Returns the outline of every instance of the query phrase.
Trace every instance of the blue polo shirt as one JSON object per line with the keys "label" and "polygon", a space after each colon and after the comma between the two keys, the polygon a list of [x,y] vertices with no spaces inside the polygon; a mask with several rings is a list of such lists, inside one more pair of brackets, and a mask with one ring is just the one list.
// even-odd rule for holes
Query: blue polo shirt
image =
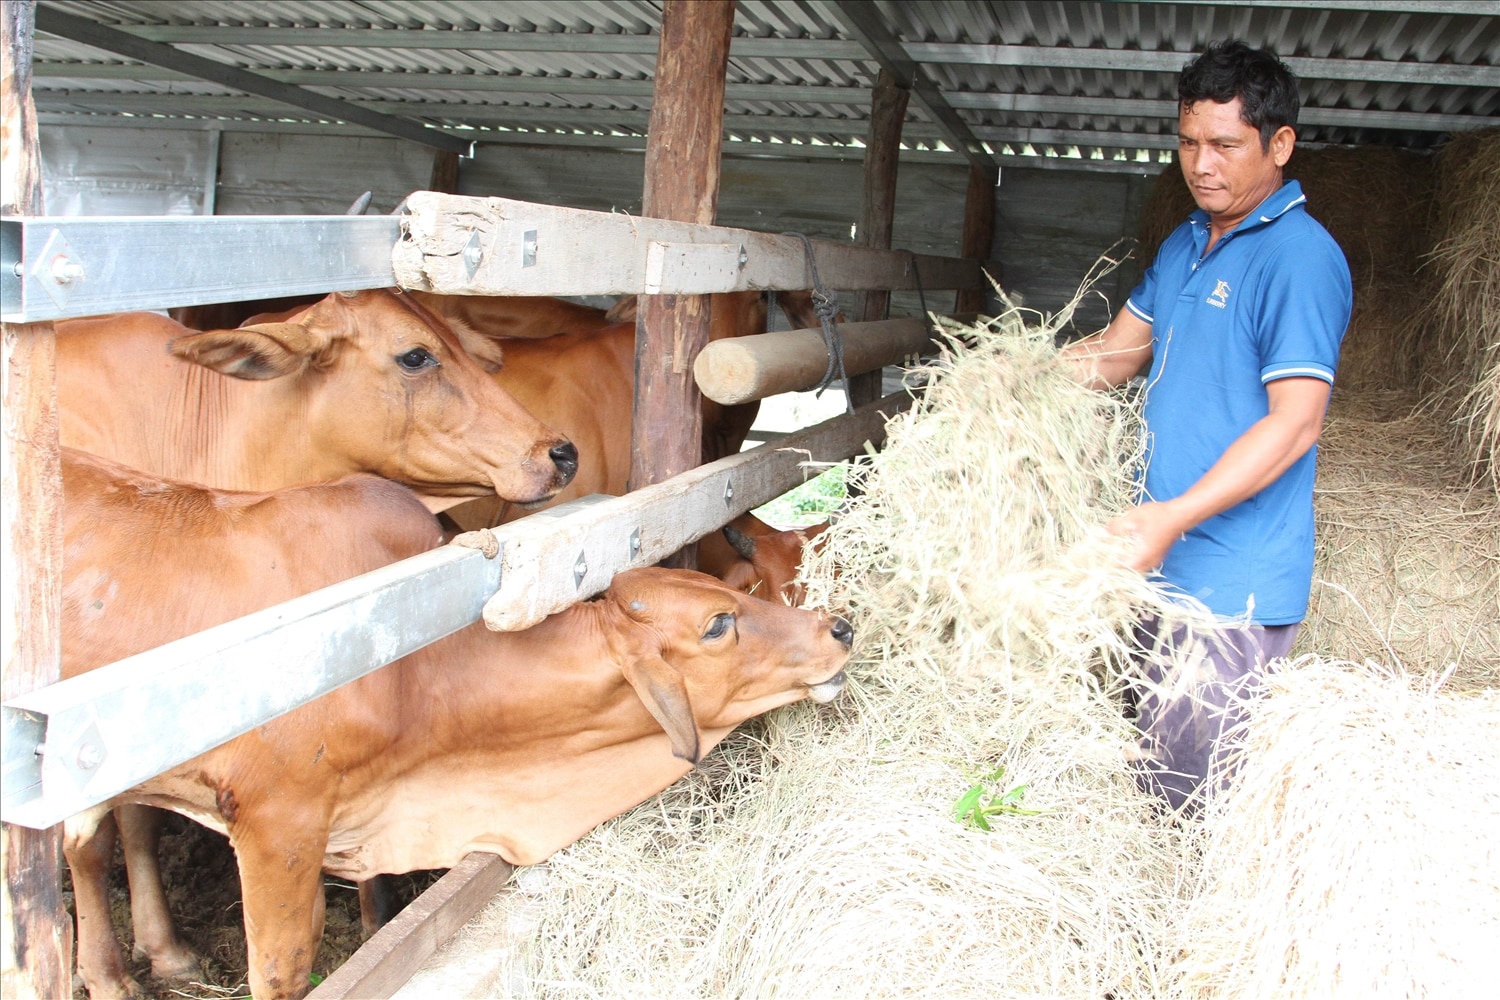
{"label": "blue polo shirt", "polygon": [[[1285,377],[1314,377],[1332,383],[1340,346],[1352,309],[1351,277],[1342,250],[1323,227],[1307,214],[1299,182],[1289,180],[1205,255],[1209,234],[1209,215],[1200,209],[1168,237],[1126,307],[1151,325],[1153,356],[1145,394],[1146,458],[1142,486],[1145,500],[1175,499],[1198,481],[1240,435],[1268,413],[1267,383]],[[1307,610],[1313,567],[1313,488],[1316,454],[1314,447],[1262,492],[1198,525],[1171,547],[1161,570],[1167,582],[1224,618],[1244,618],[1265,626],[1300,623]]]}

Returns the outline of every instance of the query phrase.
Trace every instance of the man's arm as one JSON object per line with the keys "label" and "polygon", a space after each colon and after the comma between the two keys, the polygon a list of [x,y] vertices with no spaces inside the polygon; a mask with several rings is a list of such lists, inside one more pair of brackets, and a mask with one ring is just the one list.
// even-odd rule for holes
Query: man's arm
{"label": "man's arm", "polygon": [[1230,445],[1217,462],[1191,488],[1175,499],[1134,506],[1105,525],[1112,534],[1132,539],[1135,544],[1128,564],[1143,573],[1161,564],[1172,544],[1198,524],[1256,494],[1274,482],[1318,441],[1332,386],[1319,378],[1289,377],[1268,382],[1269,412]]}
{"label": "man's arm", "polygon": [[1110,324],[1102,331],[1068,345],[1058,355],[1071,368],[1074,379],[1090,388],[1105,389],[1120,385],[1145,369],[1152,359],[1152,326],[1123,306]]}

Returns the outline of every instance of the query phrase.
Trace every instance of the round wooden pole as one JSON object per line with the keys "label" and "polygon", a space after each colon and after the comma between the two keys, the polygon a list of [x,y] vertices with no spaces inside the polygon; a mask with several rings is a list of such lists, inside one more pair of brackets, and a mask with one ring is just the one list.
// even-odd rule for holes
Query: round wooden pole
{"label": "round wooden pole", "polygon": [[[893,74],[882,68],[872,93],[870,123],[864,162],[861,214],[857,231],[857,242],[861,245],[878,249],[890,249],[892,237],[900,143],[910,92]],[[850,379],[850,400],[855,407],[881,397],[881,377],[878,371]],[[864,292],[855,318],[865,322],[885,319],[890,292],[882,290]]]}

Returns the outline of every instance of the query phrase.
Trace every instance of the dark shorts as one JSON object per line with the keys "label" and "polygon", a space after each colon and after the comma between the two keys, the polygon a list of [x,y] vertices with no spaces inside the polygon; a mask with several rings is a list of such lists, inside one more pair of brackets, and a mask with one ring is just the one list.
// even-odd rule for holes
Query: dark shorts
{"label": "dark shorts", "polygon": [[1228,764],[1234,749],[1232,732],[1227,741],[1223,734],[1236,728],[1244,716],[1243,701],[1258,688],[1266,663],[1289,654],[1299,626],[1239,626],[1212,633],[1195,633],[1185,625],[1175,626],[1169,635],[1159,635],[1159,622],[1153,618],[1142,623],[1136,631],[1141,647],[1141,679],[1132,692],[1136,725],[1141,734],[1142,764],[1137,778],[1143,788],[1160,796],[1172,810],[1192,814],[1229,780]]}

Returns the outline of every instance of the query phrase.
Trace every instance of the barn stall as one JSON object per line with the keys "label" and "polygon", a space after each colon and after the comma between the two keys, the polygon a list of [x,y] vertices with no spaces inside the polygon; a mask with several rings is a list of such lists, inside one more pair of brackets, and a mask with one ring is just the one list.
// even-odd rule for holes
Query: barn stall
{"label": "barn stall", "polygon": [[[31,87],[37,106],[47,215],[295,215],[339,212],[359,190],[374,189],[381,209],[423,189],[435,271],[398,271],[396,230],[388,220],[279,220],[237,237],[254,249],[285,233],[280,257],[252,275],[248,251],[218,275],[185,277],[160,243],[120,222],[63,235],[85,263],[83,281],[52,272],[50,293],[87,312],[123,306],[107,296],[87,311],[89,254],[126,252],[155,262],[156,298],[129,302],[147,309],[289,290],[289,269],[305,290],[356,287],[359,280],[518,294],[695,293],[732,287],[807,287],[805,248],[789,229],[817,239],[816,265],[830,287],[871,293],[844,311],[861,319],[893,314],[948,308],[927,298],[944,287],[939,256],[1000,260],[1006,292],[1050,313],[1067,303],[1096,258],[1131,233],[1158,173],[1170,176],[1172,74],[1202,42],[1233,33],[1280,49],[1306,82],[1302,151],[1387,157],[1392,146],[1425,163],[1449,134],[1494,124],[1494,11],[1472,5],[1320,4],[1254,8],[1239,4],[1007,5],[991,10],[959,5],[735,4],[727,52],[695,52],[718,71],[671,62],[671,6],[512,4],[502,13],[489,8],[279,4],[252,21],[228,6],[60,3],[39,6]],[[34,660],[45,684],[59,558],[48,542],[47,429],[46,333],[7,325],[7,434],[7,539],[20,563],[6,568],[8,616],[7,702],[30,686],[15,664]],[[701,469],[667,489],[557,520],[555,546],[538,530],[504,536],[506,552],[542,552],[528,568],[462,586],[472,603],[514,583],[518,607],[577,596],[578,539],[619,537],[646,507],[683,522],[661,499],[695,490],[697,518],[656,539],[639,558],[654,560],[802,478],[799,461],[784,459],[754,467],[725,500],[724,469]],[[25,936],[7,919],[8,941],[57,941],[55,960],[34,982],[62,982],[68,962],[55,885],[48,889],[45,836],[38,862],[7,864],[19,915],[38,922]],[[519,209],[493,198],[609,213],[623,220],[519,208],[600,246],[639,239],[657,248],[626,261],[626,278],[575,279],[628,253],[568,259],[559,285],[543,224],[506,227]],[[1482,668],[1494,621],[1492,542],[1480,542],[1458,577],[1473,580],[1477,612],[1458,611],[1459,658]],[[1129,265],[1111,274],[1054,333],[1099,327],[1134,281]],[[1373,301],[1433,245],[1414,226],[1358,287]],[[1434,341],[1417,339],[1399,349],[1374,349],[1376,374],[1436,369]],[[833,462],[858,451],[881,423],[866,410],[866,426],[845,425],[832,443],[790,442]],[[326,272],[331,254],[305,251],[348,242],[381,253],[376,275]],[[827,243],[910,249],[868,274]],[[1494,505],[1465,492],[1452,519],[1483,541]],[[722,137],[722,152],[673,163],[652,138],[682,155],[681,134]],[[663,176],[698,184],[697,204],[649,204]],[[652,321],[647,307],[640,340],[648,358],[686,332]],[[537,265],[500,267],[487,246],[535,247]],[[449,927],[486,894],[480,881],[440,909]],[[1001,303],[977,301],[976,267],[954,312],[1002,312]],[[199,249],[235,239],[223,225],[175,238]],[[653,393],[668,427],[680,426],[679,387]],[[643,226],[656,217],[740,227],[736,232]],[[21,205],[11,174],[16,135],[7,102],[7,204]],[[1483,374],[1484,326],[1456,355]],[[1446,420],[1474,394],[1441,378]],[[1339,235],[1353,264],[1381,233]],[[1348,656],[1360,646],[1339,633],[1319,641],[1319,652]],[[584,572],[591,588],[621,564],[589,558]],[[1486,466],[1471,462],[1444,484],[1449,494]],[[31,851],[7,798],[7,837]],[[474,573],[479,555],[442,556]],[[1395,582],[1393,623],[1411,583]],[[1375,400],[1405,418],[1423,407]],[[19,261],[56,250],[24,242]],[[706,191],[718,188],[718,209],[701,215]],[[1410,181],[1399,202],[1425,209]],[[477,265],[465,258],[471,234],[480,234]],[[697,463],[658,455],[673,473]],[[869,378],[854,398],[879,395]],[[1390,323],[1404,337],[1421,322]]]}

